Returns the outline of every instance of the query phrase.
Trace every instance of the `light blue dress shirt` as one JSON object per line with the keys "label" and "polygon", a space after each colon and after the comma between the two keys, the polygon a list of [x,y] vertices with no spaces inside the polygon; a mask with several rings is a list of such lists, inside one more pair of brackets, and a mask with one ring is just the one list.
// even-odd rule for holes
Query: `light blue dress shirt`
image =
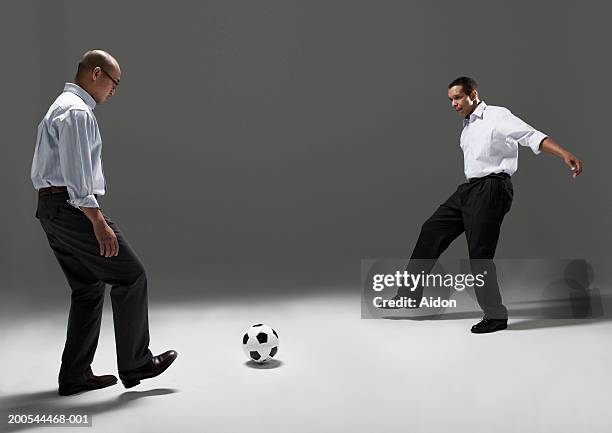
{"label": "light blue dress shirt", "polygon": [[96,118],[93,112],[96,103],[92,96],[79,86],[72,83],[66,83],[62,94],[57,97],[38,126],[36,145],[31,170],[31,179],[35,189],[51,186],[66,186],[69,194],[69,203],[75,207],[100,207],[94,194],[104,195],[106,191],[106,182],[104,177],[101,157],[102,141]]}

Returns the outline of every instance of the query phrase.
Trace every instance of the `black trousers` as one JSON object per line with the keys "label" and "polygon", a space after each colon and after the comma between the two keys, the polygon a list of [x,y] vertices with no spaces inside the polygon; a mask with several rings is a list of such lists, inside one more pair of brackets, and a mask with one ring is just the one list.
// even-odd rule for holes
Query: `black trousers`
{"label": "black trousers", "polygon": [[[513,188],[509,175],[501,173],[473,179],[466,183],[459,185],[456,191],[434,213],[422,226],[419,237],[407,268],[407,272],[417,274],[422,272],[429,273],[442,253],[447,249],[451,242],[464,232],[467,239],[472,274],[485,274],[485,284],[480,287],[474,286],[477,301],[484,312],[485,319],[507,319],[508,315],[507,310],[502,301],[493,260],[504,216],[510,209],[513,198]],[[413,292],[401,287],[398,295],[420,299],[424,293],[421,285]]]}
{"label": "black trousers", "polygon": [[67,203],[68,193],[57,193],[39,198],[36,214],[52,249],[66,277],[71,290],[71,304],[67,328],[67,333],[58,380],[60,385],[68,385],[82,382],[92,374],[91,366],[98,343],[103,307],[105,284],[111,285],[110,293],[112,305],[118,368],[119,372],[140,367],[150,361],[152,354],[149,349],[147,281],[144,267],[114,222],[104,215],[108,224],[116,234],[119,245],[119,255],[107,258],[99,254],[99,244],[94,234],[93,226],[83,212]]}

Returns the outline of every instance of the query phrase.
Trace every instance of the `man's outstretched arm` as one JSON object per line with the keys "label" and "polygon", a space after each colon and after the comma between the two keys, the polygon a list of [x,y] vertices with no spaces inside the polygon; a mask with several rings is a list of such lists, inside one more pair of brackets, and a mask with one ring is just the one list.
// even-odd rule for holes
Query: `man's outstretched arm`
{"label": "man's outstretched arm", "polygon": [[573,155],[573,154],[562,147],[550,137],[546,137],[540,144],[539,150],[558,156],[563,159],[566,165],[570,168],[573,173],[572,177],[575,178],[580,175],[583,169],[583,162]]}

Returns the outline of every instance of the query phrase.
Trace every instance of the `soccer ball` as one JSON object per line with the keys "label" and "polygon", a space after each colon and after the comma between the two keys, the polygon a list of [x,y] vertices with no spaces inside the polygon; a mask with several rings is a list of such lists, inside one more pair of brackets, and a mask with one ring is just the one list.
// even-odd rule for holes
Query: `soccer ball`
{"label": "soccer ball", "polygon": [[277,354],[279,341],[278,336],[275,330],[268,326],[263,324],[257,324],[250,327],[244,335],[242,340],[244,353],[252,360],[258,363],[263,363],[269,360]]}

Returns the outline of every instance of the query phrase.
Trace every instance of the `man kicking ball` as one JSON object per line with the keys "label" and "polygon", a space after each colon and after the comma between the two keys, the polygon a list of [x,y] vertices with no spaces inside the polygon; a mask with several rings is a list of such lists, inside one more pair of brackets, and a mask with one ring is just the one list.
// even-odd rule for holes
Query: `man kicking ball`
{"label": "man kicking ball", "polygon": [[112,304],[118,369],[120,378],[127,389],[136,386],[142,380],[158,376],[174,362],[178,353],[172,349],[154,357],[149,349],[148,284],[144,266],[115,222],[102,212],[98,201],[106,192],[106,181],[102,166],[102,140],[94,110],[96,106],[109,100],[115,93],[121,77],[121,69],[116,59],[102,49],[85,52],[79,63],[74,81],[66,84],[39,124],[36,144],[31,170],[31,178],[39,196],[36,214],[71,289],[71,301],[66,338],[58,380],[58,392],[62,397],[115,385],[117,378],[113,375],[94,376],[91,366],[97,348],[101,325],[106,284],[111,285],[110,295]]}
{"label": "man kicking ball", "polygon": [[[518,155],[518,145],[529,147],[536,155],[542,151],[559,156],[571,170],[573,179],[582,172],[582,162],[552,139],[515,116],[506,108],[488,105],[480,100],[475,79],[461,76],[448,85],[448,97],[454,110],[464,119],[460,140],[460,145],[464,154],[464,172],[468,182],[460,185],[447,201],[443,203],[423,225],[407,269],[410,274],[429,273],[437,260],[455,238],[465,231],[467,240],[472,273],[486,275],[485,284],[480,287],[474,286],[478,303],[484,312],[484,318],[470,330],[474,333],[487,333],[507,329],[508,312],[502,301],[493,260],[503,219],[510,209],[513,197],[513,188],[510,178],[517,171]],[[413,288],[400,287],[394,299],[409,298],[420,300],[422,296],[423,286]]]}

